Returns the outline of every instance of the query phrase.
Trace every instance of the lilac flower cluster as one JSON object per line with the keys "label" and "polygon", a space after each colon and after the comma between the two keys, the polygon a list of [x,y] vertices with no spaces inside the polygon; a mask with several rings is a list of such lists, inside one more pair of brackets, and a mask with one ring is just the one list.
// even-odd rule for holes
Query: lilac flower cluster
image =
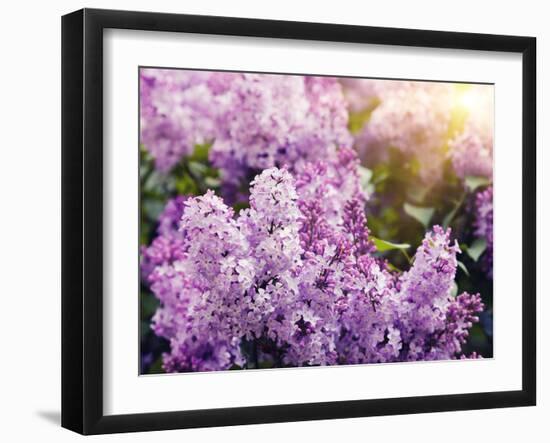
{"label": "lilac flower cluster", "polygon": [[[400,281],[400,303],[398,303],[398,319],[405,319],[401,327],[402,337],[407,346],[406,360],[424,360],[447,359],[460,353],[462,344],[464,344],[473,323],[479,320],[476,314],[484,310],[479,294],[462,293],[456,298],[450,297],[457,265],[456,255],[460,250],[457,243],[450,241],[450,229],[445,230],[435,225],[432,232],[427,233],[415,256],[415,261],[411,269],[403,275]],[[432,346],[432,342],[438,345]]]}
{"label": "lilac flower cluster", "polygon": [[[419,172],[420,178],[428,184],[440,180],[444,158],[443,151],[452,114],[453,84],[425,82],[401,82],[374,80],[356,80],[346,91],[353,103],[364,101],[366,95],[376,95],[380,103],[373,111],[369,119],[357,137],[356,144],[361,156],[383,160],[388,153],[388,148],[395,148],[411,158],[415,157],[422,166]],[[368,98],[371,103],[375,98]]]}
{"label": "lilac flower cluster", "polygon": [[475,229],[474,234],[479,238],[485,239],[487,246],[482,258],[483,260],[483,266],[489,278],[493,279],[493,188],[490,187],[476,194],[475,207],[475,220],[474,225]]}
{"label": "lilac flower cluster", "polygon": [[341,86],[337,79],[321,77],[162,70],[158,69],[143,69],[141,73],[141,141],[153,157],[157,168],[165,172],[171,168],[183,157],[192,153],[197,143],[213,143],[210,152],[210,162],[220,170],[223,183],[239,186],[242,180],[258,171],[275,166],[286,166],[292,170],[298,169],[309,160],[335,157],[338,147],[351,147],[352,139],[347,128],[348,114]]}
{"label": "lilac flower cluster", "polygon": [[[306,165],[296,178],[286,169],[267,168],[250,183],[250,207],[237,214],[212,192],[185,200],[180,223],[178,255],[159,261],[147,276],[151,289],[162,304],[153,318],[154,333],[169,340],[171,352],[164,356],[164,370],[173,372],[220,370],[235,366],[258,367],[258,362],[268,362],[274,366],[328,365],[460,358],[462,345],[483,306],[478,295],[462,294],[455,298],[452,294],[458,248],[450,239],[450,232],[436,226],[429,232],[417,252],[412,267],[403,274],[391,272],[370,240],[364,210],[364,195],[348,183],[345,171],[356,165],[354,157],[343,149],[337,165],[320,162]],[[334,207],[318,196],[334,192],[347,188],[342,205]]]}
{"label": "lilac flower cluster", "polygon": [[234,80],[227,95],[226,111],[218,122],[218,134],[211,150],[211,160],[215,166],[221,169],[224,181],[238,181],[248,173],[276,166],[287,166],[292,170],[299,168],[308,161],[317,158],[327,159],[335,156],[338,147],[351,147],[351,137],[347,129],[347,121],[348,115],[340,85],[336,79],[328,78],[272,75],[242,74]]}
{"label": "lilac flower cluster", "polygon": [[185,197],[181,195],[169,200],[163,211],[159,216],[158,221],[157,235],[153,240],[149,246],[142,246],[141,251],[140,266],[142,279],[146,282],[152,271],[158,266],[165,264],[170,264],[177,260],[182,258],[183,250],[183,239],[179,229],[179,225],[183,212]]}
{"label": "lilac flower cluster", "polygon": [[187,71],[164,69],[140,69],[140,141],[154,158],[156,168],[162,172],[167,172],[184,156],[192,154],[196,144],[202,144],[212,141],[216,133],[214,118],[217,108],[218,92],[213,85],[217,84],[215,74],[201,71]]}
{"label": "lilac flower cluster", "polygon": [[[463,93],[452,84],[423,82],[402,82],[379,80],[355,79],[343,80],[344,90],[351,112],[360,112],[364,109],[375,106],[370,117],[356,137],[356,146],[361,157],[369,162],[384,161],[388,153],[388,148],[395,148],[406,155],[417,160],[420,165],[419,176],[426,184],[434,183],[441,179],[444,161],[450,157],[456,175],[462,179],[468,176],[492,178],[493,124],[494,107],[492,87],[483,85],[471,85]],[[467,115],[463,128],[453,128],[453,113]]]}

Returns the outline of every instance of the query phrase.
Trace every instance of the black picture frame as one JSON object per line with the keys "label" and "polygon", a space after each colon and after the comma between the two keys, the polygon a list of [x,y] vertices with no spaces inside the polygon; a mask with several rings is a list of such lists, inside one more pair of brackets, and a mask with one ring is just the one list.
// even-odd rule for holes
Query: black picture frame
{"label": "black picture frame", "polygon": [[[63,16],[62,21],[62,426],[83,434],[94,434],[309,420],[523,406],[536,405],[536,124],[536,38],[526,37],[417,30],[205,16],[84,9]],[[508,52],[521,54],[523,70],[522,171],[523,194],[522,272],[522,390],[512,391],[331,402],[119,415],[103,415],[103,298],[103,227],[103,121],[103,30],[109,28],[308,40]]]}

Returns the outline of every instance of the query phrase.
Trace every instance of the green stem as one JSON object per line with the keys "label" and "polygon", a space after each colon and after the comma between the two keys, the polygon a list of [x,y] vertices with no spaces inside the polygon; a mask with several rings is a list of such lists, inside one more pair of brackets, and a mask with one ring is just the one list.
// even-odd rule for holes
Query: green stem
{"label": "green stem", "polygon": [[411,258],[409,254],[407,253],[405,249],[400,249],[400,250],[403,254],[407,260],[410,265],[411,263]]}
{"label": "green stem", "polygon": [[450,226],[454,219],[458,211],[463,204],[465,200],[467,192],[463,191],[460,198],[456,203],[453,209],[450,213],[448,217],[448,220],[446,219],[443,224],[443,226],[445,229],[449,226]]}

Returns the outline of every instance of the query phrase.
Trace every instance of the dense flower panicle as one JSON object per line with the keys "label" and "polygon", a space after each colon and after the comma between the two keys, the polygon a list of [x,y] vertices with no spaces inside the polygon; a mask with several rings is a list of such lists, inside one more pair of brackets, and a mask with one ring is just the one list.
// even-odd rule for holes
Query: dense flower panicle
{"label": "dense flower panicle", "polygon": [[468,104],[468,114],[463,131],[457,134],[449,143],[449,153],[456,175],[461,178],[471,176],[492,178],[493,164],[494,115],[494,97],[493,86],[481,85],[473,85],[465,94]]}
{"label": "dense flower panicle", "polygon": [[216,104],[218,97],[209,86],[209,82],[216,73],[163,69],[140,69],[140,141],[153,157],[157,169],[163,172],[167,172],[184,156],[192,154],[196,145],[210,142],[216,134],[216,129],[214,121],[216,112],[218,108]]}
{"label": "dense flower panicle", "polygon": [[217,122],[218,133],[212,147],[210,159],[215,166],[221,169],[223,179],[227,182],[238,182],[249,173],[276,166],[286,166],[293,170],[306,162],[320,158],[327,159],[334,157],[338,146],[351,147],[352,140],[347,128],[348,115],[340,85],[336,79],[300,76],[253,74],[241,74],[234,80],[226,97],[225,108]]}
{"label": "dense flower panicle", "polygon": [[[319,145],[328,145],[329,149],[333,145],[345,148],[351,148],[353,140],[348,128],[349,113],[347,107],[347,103],[343,94],[342,87],[339,81],[335,78],[325,77],[307,76],[305,79],[306,95],[309,102],[309,113],[308,118],[314,120],[316,124],[308,123],[313,130],[312,132],[314,139],[312,143],[312,147]],[[307,161],[311,161],[310,157]]]}
{"label": "dense flower panicle", "polygon": [[380,103],[373,111],[368,121],[357,137],[356,145],[361,157],[379,159],[384,159],[388,152],[388,147],[397,149],[407,156],[415,157],[422,166],[419,172],[420,178],[427,183],[433,183],[441,177],[443,160],[445,160],[444,147],[452,114],[453,98],[453,85],[441,83],[421,82],[390,82],[386,81],[384,85],[376,87]]}
{"label": "dense flower panicle", "polygon": [[358,257],[362,256],[366,256],[374,252],[376,248],[369,238],[370,232],[367,227],[367,222],[364,210],[364,203],[358,199],[348,200],[344,208],[343,223],[343,230],[350,236],[354,254]]}
{"label": "dense flower panicle", "polygon": [[185,196],[178,196],[168,201],[164,209],[158,218],[157,235],[153,240],[150,245],[141,247],[140,268],[142,280],[146,282],[151,272],[158,266],[171,263],[176,260],[181,259],[185,252],[183,241],[183,237],[179,231],[179,224],[184,208],[184,201],[188,198]]}
{"label": "dense flower panicle", "polygon": [[[295,366],[349,364],[449,358],[458,358],[468,330],[482,307],[478,297],[465,294],[453,299],[451,293],[456,267],[457,245],[450,240],[450,233],[436,226],[426,237],[416,255],[413,267],[400,277],[389,271],[371,243],[364,213],[364,198],[352,193],[337,215],[328,210],[314,188],[318,185],[323,192],[340,182],[332,175],[323,173],[295,179],[286,169],[268,168],[251,181],[250,207],[237,215],[210,191],[203,196],[185,200],[179,233],[183,237],[181,254],[175,259],[162,261],[149,275],[150,287],[161,303],[152,324],[154,333],[169,340],[171,352],[164,356],[164,370],[173,372],[219,370],[236,366],[258,367],[258,361],[269,362],[276,366]],[[320,163],[306,166],[305,171],[327,171]]]}
{"label": "dense flower panicle", "polygon": [[175,234],[179,231],[180,221],[182,217],[185,205],[185,202],[189,197],[180,195],[170,199],[166,204],[165,207],[158,218],[157,234],[164,236],[170,236]]}
{"label": "dense flower panicle", "polygon": [[411,269],[402,275],[400,286],[402,293],[407,295],[407,300],[429,304],[438,303],[435,297],[439,296],[446,300],[447,295],[451,290],[454,280],[457,265],[456,254],[461,251],[457,242],[450,240],[451,229],[445,230],[439,226],[434,226],[431,232],[427,233],[415,255],[414,263]]}
{"label": "dense flower panicle", "polygon": [[252,173],[275,166],[287,166],[292,170],[311,160],[335,158],[337,147],[351,147],[352,139],[347,127],[348,113],[341,86],[337,79],[325,77],[209,72],[157,69],[142,69],[140,73],[141,141],[154,158],[157,169],[167,173],[182,157],[192,154],[196,144],[213,143],[210,152],[210,162],[220,170],[222,179],[227,186],[237,186]]}
{"label": "dense flower panicle", "polygon": [[481,313],[484,309],[484,305],[479,294],[471,294],[464,292],[456,297],[449,305],[446,315],[446,324],[445,333],[439,337],[439,341],[444,343],[450,353],[457,354],[461,352],[461,348],[468,338],[469,330],[475,323],[479,322],[479,318],[477,314]]}
{"label": "dense flower panicle", "polygon": [[239,348],[240,341],[232,337],[220,328],[212,328],[213,320],[213,310],[211,305],[205,301],[208,296],[204,287],[187,277],[183,265],[185,259],[157,267],[149,277],[151,289],[161,304],[152,320],[152,329],[159,336],[168,340],[171,348],[171,353],[163,356],[165,370],[169,372],[200,371],[227,369],[234,364],[241,365],[243,360]]}
{"label": "dense flower panicle", "polygon": [[[401,82],[365,79],[343,79],[344,91],[351,111],[358,113],[374,108],[370,117],[361,131],[357,134],[355,144],[362,159],[368,164],[386,160],[389,148],[396,148],[407,156],[416,158],[420,166],[419,176],[427,184],[439,181],[446,158],[450,158],[456,175],[460,178],[472,176],[492,177],[494,117],[494,106],[493,87],[485,85],[470,85],[463,91],[451,84],[423,82]],[[466,114],[465,126],[457,133],[451,133],[453,113]]]}
{"label": "dense flower panicle", "polygon": [[402,358],[408,360],[428,360],[450,358],[457,352],[447,346],[447,341],[441,342],[441,338],[446,334],[448,325],[446,318],[452,299],[451,292],[453,287],[457,264],[456,255],[460,250],[457,243],[450,240],[450,230],[444,230],[438,226],[434,226],[432,232],[427,233],[421,245],[417,250],[412,268],[401,276],[399,283],[400,289],[398,305],[400,329],[404,345]]}
{"label": "dense flower panicle", "polygon": [[347,297],[339,303],[342,305],[340,319],[341,332],[337,345],[340,364],[354,364],[398,361],[399,355],[402,345],[401,333],[396,327],[396,307],[395,303],[396,291],[395,278],[388,272],[380,261],[369,255],[362,255],[355,259],[350,267],[345,292]]}
{"label": "dense flower panicle", "polygon": [[[415,257],[415,261],[411,270],[402,275],[399,283],[400,289],[397,306],[398,312],[398,322],[403,344],[399,360],[427,360],[457,358],[462,358],[461,347],[465,343],[472,325],[480,320],[477,315],[485,308],[478,294],[463,293],[455,298],[452,294],[454,276],[456,272],[456,254],[460,252],[457,243],[450,240],[450,230],[444,231],[440,226],[434,226],[432,232],[427,234]],[[475,354],[471,358],[478,358]]]}
{"label": "dense flower panicle", "polygon": [[233,218],[233,210],[225,205],[222,199],[218,197],[211,191],[207,191],[206,195],[186,200],[185,209],[182,216],[180,228],[185,238],[185,245],[188,251],[189,259],[187,263],[190,272],[195,273],[205,285],[214,285],[218,284],[225,286],[232,284],[235,277],[234,270],[238,258],[244,257],[248,246],[242,233]]}
{"label": "dense flower panicle", "polygon": [[322,160],[305,164],[300,172],[296,173],[296,188],[300,198],[300,204],[318,204],[322,215],[333,227],[343,222],[344,207],[349,200],[357,200],[364,203],[369,197],[361,187],[358,171],[359,161],[356,153],[350,149],[342,148],[337,151],[334,161]]}
{"label": "dense flower panicle", "polygon": [[479,192],[476,196],[475,208],[476,212],[474,225],[475,229],[474,234],[478,237],[486,240],[487,246],[482,258],[483,262],[483,266],[489,278],[493,279],[493,187],[488,188]]}
{"label": "dense flower panicle", "polygon": [[252,254],[258,268],[256,272],[263,274],[265,279],[269,279],[298,265],[301,252],[301,248],[298,236],[298,221],[299,215],[297,203],[298,198],[294,184],[294,180],[288,171],[273,168],[264,171],[251,182],[250,209],[245,210],[240,213],[239,224],[241,230],[247,238],[252,249]]}
{"label": "dense flower panicle", "polygon": [[180,228],[186,253],[182,259],[156,269],[150,277],[152,291],[162,303],[153,320],[153,330],[159,335],[169,340],[172,352],[164,358],[165,370],[196,371],[225,369],[242,362],[239,345],[242,329],[240,322],[241,306],[233,302],[235,294],[240,294],[249,288],[250,282],[246,279],[247,267],[240,259],[244,257],[248,246],[234,220],[232,210],[210,191],[203,196],[186,200]]}
{"label": "dense flower panicle", "polygon": [[163,264],[172,263],[173,261],[181,259],[185,252],[185,249],[183,243],[183,239],[177,236],[167,236],[159,235],[153,239],[150,245],[141,247],[140,268],[142,281],[146,282],[155,268]]}
{"label": "dense flower panicle", "polygon": [[321,254],[327,242],[335,236],[335,231],[333,226],[327,221],[325,212],[320,199],[310,199],[308,200],[302,200],[299,202],[300,216],[299,221],[300,225],[299,236],[302,249],[306,252],[311,251],[316,254]]}

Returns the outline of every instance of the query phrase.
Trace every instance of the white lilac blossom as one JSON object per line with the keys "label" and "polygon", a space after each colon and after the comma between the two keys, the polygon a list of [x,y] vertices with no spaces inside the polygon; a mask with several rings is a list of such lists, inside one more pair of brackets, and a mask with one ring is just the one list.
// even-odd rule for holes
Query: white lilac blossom
{"label": "white lilac blossom", "polygon": [[486,240],[486,249],[482,257],[482,265],[489,278],[493,279],[493,188],[491,187],[477,193],[475,203],[475,218],[474,225],[475,229],[474,233],[476,237]]}
{"label": "white lilac blossom", "polygon": [[[182,241],[180,254],[172,260],[166,260],[154,268],[147,277],[152,291],[161,304],[153,319],[153,331],[170,342],[170,352],[164,355],[164,370],[171,372],[220,370],[234,367],[256,367],[267,362],[274,366],[300,366],[367,363],[460,358],[462,345],[483,306],[478,295],[463,294],[455,299],[452,294],[458,248],[449,231],[436,226],[429,232],[417,252],[410,270],[401,275],[389,270],[370,240],[364,210],[364,196],[354,192],[347,194],[344,203],[333,213],[315,191],[316,186],[324,192],[346,181],[333,172],[320,174],[314,181],[311,175],[295,179],[286,169],[268,168],[251,181],[250,208],[237,214],[212,192],[185,201],[179,229]],[[318,168],[323,173],[322,165],[304,167],[307,172]]]}

